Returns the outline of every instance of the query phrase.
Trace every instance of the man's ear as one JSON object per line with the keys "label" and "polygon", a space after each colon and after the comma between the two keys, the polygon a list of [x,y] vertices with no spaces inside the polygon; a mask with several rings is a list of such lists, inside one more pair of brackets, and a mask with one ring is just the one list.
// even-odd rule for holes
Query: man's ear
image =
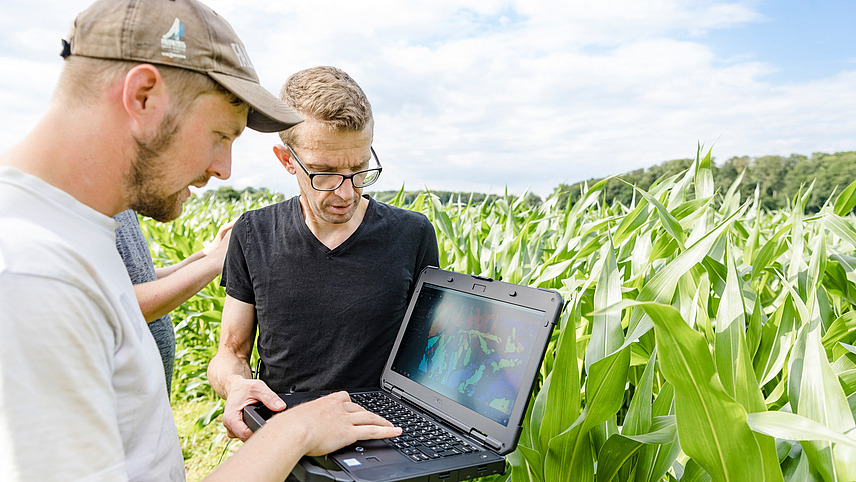
{"label": "man's ear", "polygon": [[289,150],[284,146],[280,145],[273,145],[273,151],[276,157],[289,173],[293,175],[296,174],[296,170],[291,161],[291,154]]}
{"label": "man's ear", "polygon": [[154,127],[158,126],[167,110],[169,100],[163,79],[157,68],[150,64],[140,64],[131,69],[125,76],[122,94],[122,101],[124,109],[135,125],[135,130],[142,132],[147,132]]}

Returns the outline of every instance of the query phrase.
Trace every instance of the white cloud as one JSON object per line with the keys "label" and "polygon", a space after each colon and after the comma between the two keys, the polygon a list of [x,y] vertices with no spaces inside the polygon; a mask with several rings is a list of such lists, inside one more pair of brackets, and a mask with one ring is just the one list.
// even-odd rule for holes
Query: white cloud
{"label": "white cloud", "polygon": [[[385,170],[377,189],[429,187],[436,190],[521,191],[527,188],[545,196],[558,184],[642,168],[670,159],[694,156],[697,141],[714,146],[714,155],[722,160],[735,155],[791,154],[854,149],[856,142],[853,114],[856,70],[812,82],[775,84],[764,79],[779,68],[746,55],[720,59],[705,42],[707,32],[768,21],[753,9],[753,2],[659,0],[594,2],[507,1],[487,0],[463,3],[445,0],[417,4],[387,0],[356,2],[339,0],[316,3],[216,0],[207,3],[229,20],[244,40],[265,87],[276,93],[289,74],[314,65],[336,65],[348,71],[367,91],[377,118],[375,145]],[[0,57],[5,69],[0,85],[0,150],[25,134],[44,109],[61,62],[55,56],[75,12],[85,8],[87,1],[30,3],[14,2],[0,21]],[[294,182],[269,152],[276,135],[247,132],[235,145],[233,177],[224,184],[264,186],[294,194]]]}

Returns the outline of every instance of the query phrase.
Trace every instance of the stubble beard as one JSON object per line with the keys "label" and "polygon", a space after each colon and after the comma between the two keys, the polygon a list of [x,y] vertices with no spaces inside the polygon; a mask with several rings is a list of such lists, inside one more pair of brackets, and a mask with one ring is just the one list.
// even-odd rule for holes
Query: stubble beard
{"label": "stubble beard", "polygon": [[[173,193],[164,193],[162,185],[169,180],[165,179],[166,164],[172,160],[164,158],[163,154],[174,144],[178,121],[178,117],[175,112],[169,112],[162,121],[154,135],[147,139],[135,137],[136,147],[136,155],[131,167],[131,171],[126,181],[126,189],[129,195],[129,207],[139,213],[160,222],[172,221],[180,216],[184,199],[184,190]],[[203,183],[207,181],[208,175],[203,175],[192,183]]]}

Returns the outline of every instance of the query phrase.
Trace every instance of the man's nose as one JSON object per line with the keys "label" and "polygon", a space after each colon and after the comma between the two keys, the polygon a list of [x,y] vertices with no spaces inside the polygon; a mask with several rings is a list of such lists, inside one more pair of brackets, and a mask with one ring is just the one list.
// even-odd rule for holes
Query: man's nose
{"label": "man's nose", "polygon": [[214,161],[212,162],[207,171],[213,176],[223,180],[228,179],[231,175],[231,164],[232,160],[231,158],[232,152],[231,147],[215,157]]}
{"label": "man's nose", "polygon": [[347,200],[353,198],[356,190],[353,184],[353,178],[348,179],[344,179],[342,183],[334,192],[337,196],[343,199]]}

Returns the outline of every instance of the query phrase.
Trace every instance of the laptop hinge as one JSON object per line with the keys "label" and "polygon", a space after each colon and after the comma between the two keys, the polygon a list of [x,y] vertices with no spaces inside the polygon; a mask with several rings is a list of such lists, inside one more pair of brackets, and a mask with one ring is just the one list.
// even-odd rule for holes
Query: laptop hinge
{"label": "laptop hinge", "polygon": [[383,379],[382,384],[382,389],[387,390],[391,390],[393,389],[393,385],[387,381]]}
{"label": "laptop hinge", "polygon": [[469,432],[470,436],[471,436],[483,444],[497,451],[502,448],[502,444],[495,439],[481,432],[475,428],[471,428]]}

